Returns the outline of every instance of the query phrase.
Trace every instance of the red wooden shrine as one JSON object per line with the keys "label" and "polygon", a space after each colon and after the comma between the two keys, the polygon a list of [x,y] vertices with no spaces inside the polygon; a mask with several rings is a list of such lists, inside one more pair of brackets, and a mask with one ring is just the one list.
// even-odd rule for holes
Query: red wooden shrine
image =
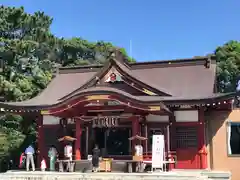
{"label": "red wooden shrine", "polygon": [[[129,137],[137,135],[149,138],[143,142],[144,158],[151,158],[151,145],[152,135],[157,134],[163,134],[165,138],[166,158],[177,160],[176,166],[173,165],[169,168],[196,169],[204,169],[208,168],[207,158],[208,154],[206,146],[206,113],[215,109],[230,109],[233,96],[224,94],[215,94],[215,75],[216,65],[214,57],[202,57],[169,61],[142,62],[136,63],[128,63],[120,52],[116,50],[105,65],[96,65],[68,68],[60,68],[56,76],[44,91],[34,98],[27,101],[12,103],[0,103],[3,111],[22,114],[27,113],[35,117],[38,125],[38,160],[47,157],[47,152],[50,145],[54,145],[60,149],[61,144],[56,140],[66,134],[76,138],[74,143],[75,155],[75,160],[84,159],[90,154],[94,143],[99,143],[107,151],[106,154],[116,159],[122,159],[130,157],[135,141],[128,141]],[[111,147],[111,143],[116,148]],[[122,147],[117,150],[117,146]]]}

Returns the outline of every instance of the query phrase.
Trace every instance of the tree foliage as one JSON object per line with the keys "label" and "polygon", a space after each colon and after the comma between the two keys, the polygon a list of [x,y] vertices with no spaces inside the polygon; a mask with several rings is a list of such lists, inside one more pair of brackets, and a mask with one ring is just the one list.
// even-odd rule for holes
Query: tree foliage
{"label": "tree foliage", "polygon": [[224,45],[217,48],[216,47],[215,53],[217,60],[217,80],[218,90],[221,92],[231,92],[235,91],[237,82],[239,80],[240,70],[240,42],[236,41],[230,41],[225,44]]}
{"label": "tree foliage", "polygon": [[[58,38],[51,33],[50,29],[53,19],[43,12],[36,12],[33,14],[29,14],[25,12],[23,7],[19,8],[0,6],[0,59],[2,59],[4,63],[4,67],[3,72],[0,73],[0,96],[4,97],[7,101],[21,101],[29,99],[35,96],[45,88],[52,78],[52,75],[56,67],[61,66],[72,66],[93,64],[100,64],[104,63],[111,52],[116,47],[109,43],[101,41],[93,43],[78,37],[74,37],[70,39]],[[20,116],[8,114],[9,115],[2,115],[0,123],[0,159],[7,157],[11,151],[15,151],[24,141],[29,133],[34,137],[35,133],[34,123],[30,123],[32,127],[28,127],[26,132],[26,123],[22,123],[26,120]],[[134,61],[134,59],[129,58],[125,50],[121,48],[121,50],[128,59],[130,61]]]}

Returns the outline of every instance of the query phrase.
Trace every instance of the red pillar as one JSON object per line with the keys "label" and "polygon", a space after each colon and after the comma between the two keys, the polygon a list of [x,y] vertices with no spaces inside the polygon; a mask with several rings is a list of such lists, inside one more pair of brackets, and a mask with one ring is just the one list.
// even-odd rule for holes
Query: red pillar
{"label": "red pillar", "polygon": [[48,158],[43,156],[45,155],[44,140],[43,122],[43,115],[39,115],[41,116],[38,116],[37,121],[37,131],[38,129],[37,138],[37,147],[38,145],[37,154],[37,164],[39,168],[40,166],[41,161],[44,157],[45,159],[46,161],[47,159],[45,158]]}
{"label": "red pillar", "polygon": [[[139,126],[139,117],[138,116],[134,116],[131,118],[132,122],[132,136],[140,135],[139,129],[140,131]],[[134,151],[134,149],[137,142],[136,140],[132,140],[132,154]]]}
{"label": "red pillar", "polygon": [[[176,147],[177,149],[176,144],[177,146],[176,139],[176,120],[174,114],[171,114],[169,117],[169,142],[170,140],[169,148],[168,157],[171,161],[172,160],[176,160],[176,158],[174,159],[174,157],[176,154]],[[169,164],[169,170],[171,170],[175,168],[175,164],[170,163],[172,164]]]}
{"label": "red pillar", "polygon": [[205,109],[201,108],[199,110],[199,122],[198,127],[199,125],[198,130],[198,150],[200,151],[198,151],[200,159],[200,169],[206,169],[208,167],[207,164],[207,149],[205,143],[205,129],[204,114],[204,110]]}
{"label": "red pillar", "polygon": [[76,130],[75,134],[76,132],[75,137],[76,135],[75,148],[75,160],[80,160],[81,158],[80,145],[81,147],[81,132],[82,134],[81,130],[81,126],[80,121],[81,120],[75,119]]}

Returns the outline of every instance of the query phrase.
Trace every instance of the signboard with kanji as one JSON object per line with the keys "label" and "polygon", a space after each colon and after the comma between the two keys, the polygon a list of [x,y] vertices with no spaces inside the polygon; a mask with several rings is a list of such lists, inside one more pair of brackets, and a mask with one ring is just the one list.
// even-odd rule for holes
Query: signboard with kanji
{"label": "signboard with kanji", "polygon": [[152,168],[163,168],[164,154],[164,149],[165,151],[164,144],[165,144],[164,141],[164,135],[153,135],[152,152]]}

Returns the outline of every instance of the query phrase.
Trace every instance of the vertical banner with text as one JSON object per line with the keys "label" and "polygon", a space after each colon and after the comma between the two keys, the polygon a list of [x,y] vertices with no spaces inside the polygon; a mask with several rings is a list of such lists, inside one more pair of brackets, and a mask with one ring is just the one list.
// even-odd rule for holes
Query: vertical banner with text
{"label": "vertical banner with text", "polygon": [[152,168],[163,168],[164,154],[165,154],[164,151],[165,151],[164,144],[165,144],[164,141],[164,135],[153,135],[152,144]]}

